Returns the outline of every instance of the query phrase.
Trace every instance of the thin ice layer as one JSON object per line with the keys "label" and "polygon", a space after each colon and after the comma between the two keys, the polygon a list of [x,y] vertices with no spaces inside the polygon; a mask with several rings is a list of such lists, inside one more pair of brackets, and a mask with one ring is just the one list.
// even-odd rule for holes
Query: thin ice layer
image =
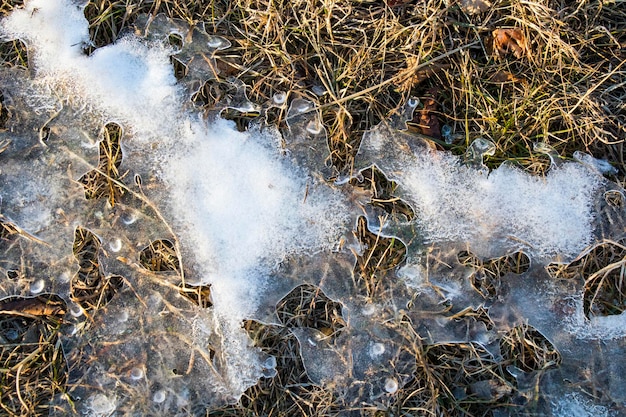
{"label": "thin ice layer", "polygon": [[[178,378],[172,390],[189,389],[212,393],[201,402],[216,403],[238,397],[262,375],[262,359],[241,327],[241,320],[250,316],[262,302],[266,287],[265,280],[287,255],[304,252],[313,253],[331,248],[342,234],[347,216],[339,195],[298,167],[276,147],[282,141],[276,131],[240,133],[230,123],[221,121],[208,125],[197,114],[186,110],[181,86],[176,83],[169,56],[174,51],[163,40],[145,41],[130,35],[87,56],[81,51],[88,38],[87,23],[80,8],[69,1],[32,1],[1,22],[2,37],[22,39],[28,45],[33,89],[40,97],[39,102],[53,103],[57,98],[67,106],[79,106],[97,125],[113,120],[122,127],[124,157],[120,170],[126,180],[137,180],[130,192],[145,203],[140,211],[153,208],[176,236],[181,250],[186,283],[203,283],[212,285],[213,315],[194,321],[203,327],[200,335],[207,334],[217,352],[215,361],[201,366],[216,367],[222,379]],[[187,320],[171,321],[164,312],[150,315],[149,327],[145,316],[130,314],[127,325],[147,347],[159,342],[150,333],[162,328],[181,334],[190,333]],[[148,304],[152,296],[142,292],[148,288],[141,274],[134,273],[124,263],[133,263],[132,256],[108,257],[102,261],[109,271],[122,271],[142,303]],[[115,318],[104,318],[91,330],[94,341],[122,337],[114,329],[119,326]],[[116,214],[120,209],[107,207],[99,216],[118,220],[111,227],[121,227],[125,220]],[[114,235],[102,222],[95,222],[108,250]],[[135,243],[130,229],[130,248],[143,249],[144,233],[138,228]],[[124,297],[133,297],[132,290],[113,300],[108,307],[113,312]],[[181,300],[164,299],[162,309],[174,308]],[[165,384],[148,368],[146,375],[151,383]],[[112,388],[107,381],[113,376],[103,374],[100,384],[104,391]],[[183,349],[207,350],[206,345],[194,348],[193,344]],[[166,297],[179,297],[176,292],[168,291]],[[172,351],[162,357],[169,363]],[[31,222],[48,221],[32,216]],[[212,390],[204,387],[205,383],[214,385]],[[148,357],[146,364],[155,363]],[[127,240],[122,236],[122,247]]]}

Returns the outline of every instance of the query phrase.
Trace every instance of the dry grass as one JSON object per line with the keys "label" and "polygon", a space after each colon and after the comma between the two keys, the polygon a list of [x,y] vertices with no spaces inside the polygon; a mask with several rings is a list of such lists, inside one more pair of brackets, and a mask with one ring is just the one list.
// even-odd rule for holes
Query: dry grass
{"label": "dry grass", "polygon": [[[218,76],[201,87],[194,98],[195,105],[207,110],[233,93],[229,76],[242,81],[252,102],[265,103],[277,92],[313,100],[328,131],[333,163],[336,173],[350,171],[362,133],[388,118],[411,97],[419,97],[422,103],[408,129],[431,136],[435,145],[461,154],[476,137],[484,137],[496,143],[496,154],[487,162],[493,167],[504,161],[514,162],[533,172],[545,172],[550,160],[532,150],[535,141],[551,145],[563,157],[570,158],[574,150],[584,150],[609,160],[621,170],[617,177],[623,181],[626,168],[623,146],[626,135],[626,10],[619,2],[538,0],[522,2],[493,1],[494,6],[484,13],[473,15],[465,12],[456,1],[413,1],[390,8],[383,0],[296,1],[250,0],[194,2],[182,0],[91,0],[85,8],[93,44],[86,53],[115,41],[132,26],[140,13],[162,13],[194,25],[204,23],[208,33],[221,35],[232,41],[233,47],[216,54]],[[502,361],[498,362],[478,344],[424,345],[415,334],[407,345],[416,360],[414,377],[399,390],[391,406],[363,405],[360,415],[491,415],[495,410],[511,405],[516,389],[502,369],[510,363],[530,373],[559,363],[559,353],[534,329],[524,326],[512,329],[501,341]],[[257,346],[276,357],[278,374],[249,389],[237,405],[206,413],[217,416],[326,416],[342,413],[339,400],[330,391],[311,383],[300,358],[298,342],[288,328],[295,326],[313,327],[332,337],[344,327],[340,304],[327,298],[317,287],[299,286],[276,306],[283,326],[269,326],[250,321],[244,324]],[[67,377],[56,335],[63,315],[58,310],[39,315],[24,312],[25,305],[11,305],[11,311],[0,311],[0,330],[3,367],[1,386],[3,412],[9,415],[44,414],[50,397],[61,390]],[[576,263],[551,270],[556,278],[584,277],[586,315],[618,314],[626,309],[623,274],[625,254],[622,243],[601,245]],[[124,283],[121,277],[105,277],[98,262],[99,240],[88,229],[76,229],[74,252],[81,270],[72,281],[72,297],[91,313],[104,305]],[[361,219],[356,233],[365,248],[356,265],[357,286],[367,298],[385,297],[385,279],[403,259],[407,249],[397,241],[372,234]],[[112,123],[103,129],[98,168],[82,177],[86,199],[108,199],[112,206],[124,195],[124,175],[120,171],[122,130]],[[470,253],[461,253],[458,260],[475,270],[471,283],[484,298],[495,298],[503,274],[525,272],[529,262],[523,253],[493,260],[479,260]],[[396,186],[374,169],[362,173],[366,181],[360,186],[373,192],[373,203],[394,216],[414,217],[411,208],[393,195]],[[173,243],[157,240],[138,255],[144,268],[156,272],[181,270]],[[516,28],[525,41],[525,53],[516,55],[494,43],[493,31],[498,28]],[[27,53],[21,41],[0,44],[0,55],[5,65],[28,67]],[[211,307],[210,287],[193,287],[181,282],[181,293],[203,307]],[[257,114],[229,114],[243,128]],[[22,2],[2,0],[0,12],[6,14]],[[3,222],[1,239],[7,242],[15,231]],[[185,63],[174,59],[177,77],[185,76]],[[0,108],[0,130],[10,116],[5,105]],[[278,111],[270,120],[284,127],[284,112]],[[488,312],[471,311],[478,319],[489,323]]]}

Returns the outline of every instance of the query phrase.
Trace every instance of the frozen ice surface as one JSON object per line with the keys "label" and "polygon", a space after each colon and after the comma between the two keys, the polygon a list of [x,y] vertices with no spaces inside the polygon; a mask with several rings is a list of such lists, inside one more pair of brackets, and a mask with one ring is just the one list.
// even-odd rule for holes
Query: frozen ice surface
{"label": "frozen ice surface", "polygon": [[558,417],[616,417],[615,413],[611,412],[605,407],[593,404],[590,400],[586,399],[580,394],[575,393],[571,393],[558,400],[556,400],[552,406],[553,416]]}
{"label": "frozen ice surface", "polygon": [[[400,130],[419,102],[411,101],[390,126],[383,123],[365,135],[357,159],[357,170],[374,165],[398,185],[395,193],[416,213],[412,220],[392,218],[373,206],[348,183],[336,188],[325,181],[331,172],[326,131],[315,103],[278,93],[266,106],[288,106],[285,131],[259,124],[242,133],[220,117],[203,118],[189,106],[189,97],[213,72],[211,55],[228,46],[228,41],[162,16],[140,19],[136,32],[87,56],[81,51],[89,36],[81,8],[66,0],[33,0],[0,22],[0,33],[4,39],[21,38],[29,46],[30,72],[1,69],[2,92],[14,115],[0,138],[10,144],[0,155],[1,217],[19,228],[20,234],[4,253],[2,272],[20,270],[20,279],[2,281],[1,294],[7,296],[53,291],[68,299],[70,307],[63,342],[73,370],[68,386],[79,412],[89,415],[176,415],[199,405],[211,407],[238,399],[249,386],[276,373],[276,360],[253,347],[240,322],[247,318],[277,324],[276,302],[300,284],[312,284],[340,305],[345,327],[332,338],[318,328],[293,327],[308,378],[341,394],[349,406],[378,401],[388,404],[416,374],[415,345],[445,343],[478,343],[499,360],[501,336],[517,326],[530,325],[561,353],[562,364],[536,373],[511,370],[521,395],[531,397],[537,385],[547,400],[545,412],[560,415],[579,412],[610,415],[626,402],[623,378],[626,329],[624,314],[586,319],[583,312],[583,279],[555,280],[545,269],[551,263],[567,263],[602,239],[621,239],[624,231],[623,189],[601,177],[611,168],[585,154],[574,155],[582,164],[550,154],[556,163],[545,177],[532,176],[509,164],[489,172],[482,159],[492,151],[488,141],[475,141],[464,158],[434,150],[427,142]],[[407,245],[407,261],[385,281],[385,298],[365,297],[354,276],[355,254],[364,253],[352,233],[358,215],[365,215],[369,231],[400,239]],[[122,276],[123,285],[104,308],[91,313],[69,300],[71,281],[79,269],[73,250],[74,231],[79,226],[88,230],[101,242],[96,255],[104,276]],[[97,166],[102,127],[112,121],[122,126],[120,170],[127,194],[118,201],[86,200],[80,177]],[[483,267],[460,262],[459,254],[466,250],[484,262],[522,250],[531,261],[524,271],[506,270],[494,281],[495,294],[477,290],[473,281]],[[137,254],[159,239],[171,240],[181,271],[155,272],[141,267]],[[212,308],[197,307],[178,292],[180,284],[211,285]],[[245,87],[234,82],[237,96],[215,108],[260,109],[245,97]],[[596,404],[577,395],[565,381],[573,381],[587,390],[602,388]],[[188,68],[187,76],[177,83],[170,62],[172,53]],[[476,313],[487,310],[489,321],[474,320],[463,313]],[[183,44],[175,48],[166,41],[170,34],[179,35]],[[69,404],[60,399],[56,409],[69,413]]]}
{"label": "frozen ice surface", "polygon": [[[478,256],[493,257],[520,250],[544,259],[571,259],[592,242],[594,229],[593,200],[604,180],[591,169],[579,163],[567,163],[553,169],[544,177],[532,176],[509,164],[504,164],[490,174],[482,164],[482,155],[490,151],[487,143],[474,142],[468,151],[467,164],[454,155],[435,151],[419,139],[400,133],[393,134],[386,125],[382,124],[365,135],[359,153],[359,168],[374,164],[398,184],[398,196],[406,200],[416,213],[410,233],[417,232],[419,244],[428,244],[436,242],[467,243]],[[391,229],[384,234],[397,233]]]}

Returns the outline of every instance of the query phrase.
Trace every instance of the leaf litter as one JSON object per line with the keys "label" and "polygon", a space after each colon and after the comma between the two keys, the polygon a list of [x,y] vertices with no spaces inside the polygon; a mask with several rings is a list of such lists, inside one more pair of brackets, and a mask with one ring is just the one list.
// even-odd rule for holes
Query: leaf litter
{"label": "leaf litter", "polygon": [[[214,54],[231,46],[197,28],[188,32],[181,23],[160,17],[139,26],[140,37],[129,35],[84,57],[79,49],[89,41],[81,9],[68,2],[32,2],[3,22],[3,36],[20,38],[29,47],[30,70],[2,69],[3,93],[11,102],[7,130],[1,134],[10,143],[2,154],[2,215],[24,232],[5,252],[6,281],[1,290],[8,297],[55,293],[69,306],[60,335],[71,370],[66,389],[54,396],[52,414],[63,415],[76,411],[90,415],[133,413],[196,415],[242,399],[257,382],[280,375],[275,351],[254,344],[241,325],[246,320],[287,330],[299,353],[306,378],[299,377],[309,396],[331,395],[335,414],[358,414],[363,408],[397,410],[400,414],[428,406],[442,413],[493,411],[515,404],[510,412],[523,414],[525,409],[560,415],[572,406],[617,413],[623,403],[621,347],[626,331],[621,315],[601,313],[589,322],[589,291],[597,295],[602,284],[590,279],[556,279],[550,272],[605,241],[623,238],[623,189],[602,177],[594,161],[554,163],[545,177],[534,177],[507,163],[490,172],[483,160],[494,148],[483,138],[462,157],[435,150],[427,139],[406,131],[418,102],[414,100],[364,135],[351,173],[328,182],[330,151],[323,120],[313,101],[291,98],[282,131],[255,122],[242,132],[218,116],[227,109],[261,114],[284,102],[279,96],[269,105],[253,104],[239,87],[204,117],[185,101],[219,73]],[[362,253],[375,260],[371,248],[395,238],[406,248],[406,259],[386,276],[384,284],[360,288],[354,267]],[[391,197],[405,201],[413,216],[391,216],[381,204],[370,204],[352,184],[374,168],[395,185]],[[181,61],[188,68],[178,83],[169,62],[171,34],[182,38]],[[111,192],[87,194],[83,179],[90,171],[101,175]],[[196,304],[181,295],[181,288],[205,288],[213,302]],[[111,122],[122,128],[116,147],[97,139]],[[592,404],[564,380],[603,390]],[[120,147],[123,160],[103,167],[101,155]],[[497,279],[483,288],[475,270],[490,270]],[[524,268],[507,266],[515,253],[525,254]],[[88,303],[76,289],[77,283],[92,285]],[[519,361],[529,343],[540,357]],[[434,100],[421,113],[433,125]],[[594,374],[595,365],[612,375],[605,381]],[[371,235],[351,233],[361,223]],[[461,253],[471,254],[475,261],[463,263]]]}

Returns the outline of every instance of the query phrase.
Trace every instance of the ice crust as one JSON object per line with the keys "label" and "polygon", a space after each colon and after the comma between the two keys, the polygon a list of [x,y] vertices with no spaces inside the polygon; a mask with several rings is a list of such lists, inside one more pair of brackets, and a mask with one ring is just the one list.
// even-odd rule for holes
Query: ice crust
{"label": "ice crust", "polygon": [[[15,281],[2,278],[1,296],[26,295],[41,291],[58,293],[71,304],[63,343],[74,372],[69,383],[75,406],[83,415],[186,415],[198,407],[213,407],[236,400],[261,377],[275,375],[276,360],[253,347],[240,322],[247,318],[277,324],[275,304],[298,284],[311,283],[342,304],[347,326],[334,341],[312,328],[293,328],[309,379],[336,390],[349,408],[368,401],[389,401],[416,373],[415,358],[406,347],[415,342],[402,327],[408,321],[424,343],[479,342],[497,359],[501,354],[497,345],[503,333],[520,324],[533,326],[561,351],[564,365],[542,377],[512,371],[522,393],[530,396],[538,383],[549,402],[542,409],[547,415],[624,411],[623,357],[626,328],[624,315],[585,319],[582,306],[583,281],[556,281],[545,269],[551,263],[568,263],[590,246],[607,239],[621,239],[624,230],[623,207],[609,205],[604,193],[624,191],[600,175],[611,168],[585,154],[574,155],[579,162],[558,163],[542,178],[506,164],[491,172],[481,162],[489,142],[479,142],[465,158],[432,149],[425,141],[402,130],[415,102],[390,123],[384,122],[363,137],[354,175],[373,164],[398,185],[395,193],[415,211],[414,219],[395,218],[367,203],[347,180],[331,184],[325,180],[329,153],[324,129],[310,101],[279,96],[263,106],[249,102],[243,91],[232,101],[216,105],[250,110],[289,105],[286,131],[259,124],[239,133],[233,123],[211,114],[207,119],[187,103],[199,82],[211,76],[210,60],[191,60],[196,54],[228,48],[229,42],[196,29],[187,37],[185,26],[160,16],[138,21],[138,31],[87,56],[82,49],[90,41],[82,7],[68,0],[32,0],[0,22],[2,39],[21,39],[28,45],[30,70],[1,69],[2,91],[15,116],[0,137],[11,144],[0,156],[1,214],[25,232],[6,252],[2,271],[25,268],[25,278]],[[397,238],[407,246],[407,259],[388,285],[389,298],[371,300],[354,287],[354,254],[363,251],[352,234],[358,215],[365,215],[370,231]],[[78,271],[71,247],[77,226],[88,228],[103,242],[99,260],[105,273],[124,276],[125,287],[105,308],[88,318],[69,298],[69,280]],[[115,204],[85,200],[78,178],[98,165],[98,136],[108,121],[122,126],[123,172],[129,195]],[[471,269],[459,262],[457,254],[466,249],[485,260],[522,250],[532,259],[527,273],[505,275],[503,297],[489,301],[480,296],[467,279]],[[203,310],[179,295],[177,273],[152,273],[138,267],[137,253],[157,239],[174,240],[186,284],[211,285],[213,308]],[[599,380],[606,392],[599,405],[583,397],[565,381],[582,381],[590,359],[610,376]],[[456,312],[487,307],[493,328],[478,321],[454,319]],[[187,78],[177,83],[169,60],[173,54],[190,65]],[[185,39],[182,49],[174,50],[165,40],[173,32]],[[68,400],[58,398],[57,415],[72,412]],[[44,144],[38,134],[45,125],[51,136]],[[96,360],[79,356],[88,349]]]}

